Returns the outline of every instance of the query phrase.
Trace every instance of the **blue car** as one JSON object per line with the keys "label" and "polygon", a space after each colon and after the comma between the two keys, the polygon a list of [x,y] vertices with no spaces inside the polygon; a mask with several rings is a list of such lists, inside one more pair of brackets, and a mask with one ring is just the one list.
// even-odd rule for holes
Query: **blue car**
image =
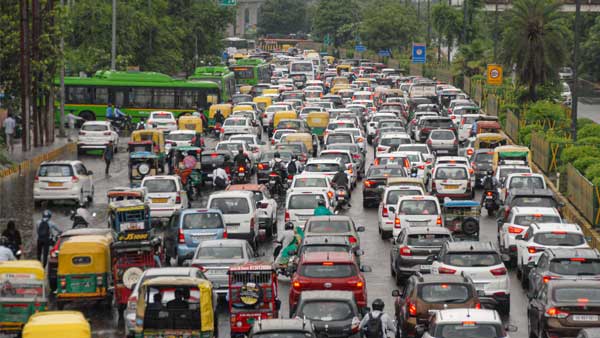
{"label": "blue car", "polygon": [[210,240],[227,238],[225,224],[223,216],[220,210],[216,209],[183,209],[175,212],[169,221],[169,225],[165,235],[165,247],[168,258],[176,258],[178,265],[182,265],[185,260],[191,259],[199,243],[206,240]]}

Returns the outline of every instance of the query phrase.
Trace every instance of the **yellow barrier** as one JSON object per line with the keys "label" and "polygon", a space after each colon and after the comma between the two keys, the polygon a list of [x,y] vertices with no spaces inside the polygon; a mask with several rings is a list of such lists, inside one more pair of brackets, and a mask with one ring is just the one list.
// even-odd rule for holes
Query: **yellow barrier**
{"label": "yellow barrier", "polygon": [[69,143],[47,153],[41,154],[31,159],[22,162],[5,169],[0,170],[0,178],[4,178],[30,170],[32,168],[37,168],[42,162],[55,159],[65,154],[70,153],[75,153],[77,149],[76,143]]}

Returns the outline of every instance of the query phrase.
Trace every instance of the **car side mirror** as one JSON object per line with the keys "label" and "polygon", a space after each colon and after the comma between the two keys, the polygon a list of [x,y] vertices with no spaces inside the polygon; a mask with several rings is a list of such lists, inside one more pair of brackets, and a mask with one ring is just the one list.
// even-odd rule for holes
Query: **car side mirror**
{"label": "car side mirror", "polygon": [[516,332],[518,331],[518,327],[514,325],[510,324],[509,324],[505,326],[505,330],[508,332]]}
{"label": "car side mirror", "polygon": [[427,257],[426,262],[427,264],[431,264],[436,260],[438,259],[437,255],[431,255]]}
{"label": "car side mirror", "polygon": [[395,213],[396,209],[395,211],[395,207],[391,206],[389,207],[388,208],[389,212]]}
{"label": "car side mirror", "polygon": [[532,261],[531,261],[527,263],[527,267],[530,269],[532,269],[536,267],[536,262]]}
{"label": "car side mirror", "polygon": [[354,252],[354,253],[356,256],[360,256],[364,255],[364,251],[361,249],[356,249]]}
{"label": "car side mirror", "polygon": [[360,269],[362,273],[363,272],[372,272],[372,268],[369,266],[365,265],[361,265]]}
{"label": "car side mirror", "polygon": [[515,240],[519,241],[520,240],[524,240],[523,235],[517,235],[515,238]]}
{"label": "car side mirror", "polygon": [[363,232],[365,231],[365,227],[363,226],[358,226],[356,230],[358,232]]}
{"label": "car side mirror", "polygon": [[87,175],[91,175],[89,176],[93,175],[93,171],[89,170],[87,171]]}

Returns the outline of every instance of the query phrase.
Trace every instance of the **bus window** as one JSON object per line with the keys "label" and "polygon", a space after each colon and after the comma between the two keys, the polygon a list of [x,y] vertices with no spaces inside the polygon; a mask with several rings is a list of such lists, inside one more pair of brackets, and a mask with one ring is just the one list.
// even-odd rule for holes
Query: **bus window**
{"label": "bus window", "polygon": [[112,89],[109,93],[109,102],[107,103],[112,103],[118,107],[122,107],[124,105],[125,99],[125,93],[126,95],[125,89]]}
{"label": "bus window", "polygon": [[89,103],[91,100],[91,95],[90,87],[76,86],[67,87],[66,103]]}
{"label": "bus window", "polygon": [[207,99],[207,103],[211,105],[214,104],[218,103],[218,96],[215,94],[207,94],[206,101]]}
{"label": "bus window", "polygon": [[156,108],[175,108],[175,90],[170,88],[162,88],[160,89],[154,89],[155,100],[154,101]]}
{"label": "bus window", "polygon": [[147,108],[152,108],[152,90],[145,88],[131,88],[129,91],[129,101],[128,106],[134,107]]}
{"label": "bus window", "polygon": [[97,104],[104,105],[108,104],[109,102],[108,88],[104,87],[95,87],[95,93],[93,103]]}
{"label": "bus window", "polygon": [[178,103],[177,108],[184,109],[193,109],[195,105],[195,101],[194,98],[196,92],[191,90],[178,90]]}

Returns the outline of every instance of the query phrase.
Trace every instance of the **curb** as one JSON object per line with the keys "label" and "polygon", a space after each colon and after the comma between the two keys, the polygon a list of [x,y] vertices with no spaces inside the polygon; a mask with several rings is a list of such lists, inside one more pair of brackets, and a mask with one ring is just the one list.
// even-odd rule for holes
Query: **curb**
{"label": "curb", "polygon": [[40,164],[45,161],[52,160],[57,158],[65,154],[75,153],[77,149],[76,143],[69,143],[47,153],[42,154],[35,157],[31,159],[23,161],[6,169],[0,170],[0,179],[7,178],[14,175],[20,174],[32,168],[36,168]]}

